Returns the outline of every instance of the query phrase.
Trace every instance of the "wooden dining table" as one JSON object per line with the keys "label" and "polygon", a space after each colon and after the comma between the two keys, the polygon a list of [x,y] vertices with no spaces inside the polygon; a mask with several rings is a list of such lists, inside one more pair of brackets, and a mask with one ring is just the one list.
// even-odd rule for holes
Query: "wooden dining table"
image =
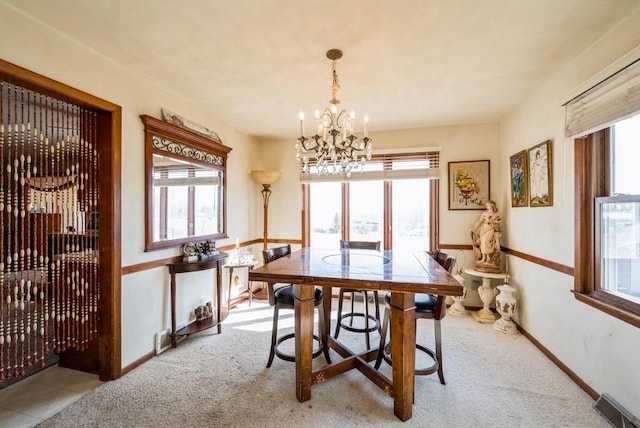
{"label": "wooden dining table", "polygon": [[[402,421],[412,418],[416,334],[414,318],[415,304],[414,293],[459,296],[463,294],[463,287],[455,278],[424,251],[415,252],[350,249],[327,249],[303,248],[287,256],[278,259],[253,270],[249,273],[249,281],[294,284],[295,322],[295,386],[297,398],[301,403],[310,399],[312,385],[321,383],[348,370],[357,369],[394,399],[394,414]],[[314,310],[314,286],[324,287],[324,296],[331,297],[332,287],[365,289],[391,292],[391,352],[393,359],[391,380],[368,363],[376,358],[377,349],[359,352],[353,351],[329,335],[324,343],[343,358],[314,371],[312,365]],[[324,298],[323,305],[327,333],[330,326],[331,298]]]}

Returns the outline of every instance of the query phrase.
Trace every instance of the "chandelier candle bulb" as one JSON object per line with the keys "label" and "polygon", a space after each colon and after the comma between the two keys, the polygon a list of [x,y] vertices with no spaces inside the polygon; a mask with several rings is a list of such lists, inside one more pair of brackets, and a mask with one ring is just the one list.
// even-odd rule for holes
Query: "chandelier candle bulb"
{"label": "chandelier candle bulb", "polygon": [[304,134],[304,113],[302,112],[299,113],[300,125],[300,135],[303,136]]}

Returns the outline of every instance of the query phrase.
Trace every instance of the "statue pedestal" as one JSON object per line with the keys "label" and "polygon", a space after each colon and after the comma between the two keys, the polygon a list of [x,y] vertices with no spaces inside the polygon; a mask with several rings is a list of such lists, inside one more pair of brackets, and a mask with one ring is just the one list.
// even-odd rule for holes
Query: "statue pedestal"
{"label": "statue pedestal", "polygon": [[493,273],[481,272],[474,269],[467,268],[464,272],[470,275],[482,278],[482,285],[478,288],[478,292],[483,303],[483,308],[471,314],[476,321],[483,323],[494,323],[498,317],[495,313],[490,310],[490,305],[497,293],[496,289],[492,288],[491,281],[493,279],[504,279],[509,275],[502,273]]}

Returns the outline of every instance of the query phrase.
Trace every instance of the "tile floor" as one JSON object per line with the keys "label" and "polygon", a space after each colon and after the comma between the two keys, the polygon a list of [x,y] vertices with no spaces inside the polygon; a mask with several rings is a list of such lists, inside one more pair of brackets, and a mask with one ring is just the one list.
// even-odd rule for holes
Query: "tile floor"
{"label": "tile floor", "polygon": [[65,407],[79,399],[102,383],[96,375],[79,371],[63,368],[56,365],[35,374],[0,391],[0,428],[23,428],[32,427],[50,417]]}

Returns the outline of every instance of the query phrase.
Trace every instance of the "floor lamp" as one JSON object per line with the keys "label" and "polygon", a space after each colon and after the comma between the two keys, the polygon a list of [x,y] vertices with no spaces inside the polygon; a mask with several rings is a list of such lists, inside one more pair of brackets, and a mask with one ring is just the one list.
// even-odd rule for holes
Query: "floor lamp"
{"label": "floor lamp", "polygon": [[252,176],[258,183],[262,184],[263,188],[261,192],[263,199],[263,249],[267,250],[268,232],[268,209],[269,199],[271,192],[270,186],[280,178],[280,172],[272,171],[254,170],[252,172]]}

